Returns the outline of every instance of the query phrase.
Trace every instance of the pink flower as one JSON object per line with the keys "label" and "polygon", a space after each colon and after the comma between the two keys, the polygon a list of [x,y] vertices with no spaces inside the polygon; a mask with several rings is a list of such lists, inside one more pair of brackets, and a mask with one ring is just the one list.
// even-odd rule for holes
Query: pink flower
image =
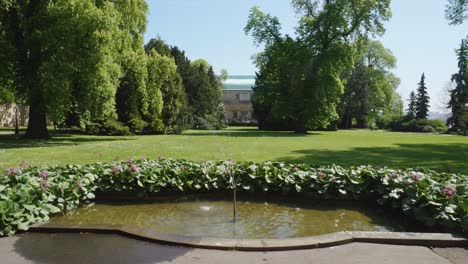
{"label": "pink flower", "polygon": [[120,175],[122,172],[122,168],[119,166],[113,166],[112,168],[112,172],[116,175]]}
{"label": "pink flower", "polygon": [[126,160],[126,163],[134,163],[135,161],[135,159],[131,158],[130,158]]}
{"label": "pink flower", "polygon": [[46,171],[44,171],[40,173],[39,176],[40,177],[44,179],[47,179],[49,175],[50,174]]}
{"label": "pink flower", "polygon": [[20,171],[18,169],[14,168],[9,168],[11,169],[7,169],[3,172],[8,176],[15,176],[20,174]]}
{"label": "pink flower", "polygon": [[330,182],[334,182],[333,183],[337,182],[337,178],[336,177],[332,177],[330,180]]}
{"label": "pink flower", "polygon": [[129,167],[132,172],[137,172],[141,170],[142,169],[138,166],[133,164],[129,166]]}
{"label": "pink flower", "polygon": [[412,171],[411,173],[410,171],[410,178],[414,180],[416,182],[418,182],[422,180],[423,176],[423,174],[421,173]]}
{"label": "pink flower", "polygon": [[444,194],[449,198],[452,198],[457,192],[457,188],[456,190],[455,186],[451,185],[447,185],[440,191]]}
{"label": "pink flower", "polygon": [[49,183],[44,177],[42,180],[41,178],[40,184],[40,188],[42,191],[46,191],[49,187]]}
{"label": "pink flower", "polygon": [[328,175],[322,172],[318,172],[320,173],[317,173],[317,177],[318,176],[320,180],[322,180]]}

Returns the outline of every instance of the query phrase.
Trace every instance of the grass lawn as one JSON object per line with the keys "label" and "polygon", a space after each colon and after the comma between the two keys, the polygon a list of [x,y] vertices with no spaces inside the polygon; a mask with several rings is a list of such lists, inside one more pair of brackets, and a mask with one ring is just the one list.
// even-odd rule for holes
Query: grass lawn
{"label": "grass lawn", "polygon": [[18,139],[11,135],[0,134],[0,169],[17,166],[24,160],[33,165],[48,165],[73,163],[80,164],[96,162],[100,160],[107,161],[116,159],[139,158],[143,156],[154,159],[160,157],[193,160],[218,160],[222,159],[262,161],[266,160],[308,163],[318,165],[334,164],[347,166],[372,164],[398,168],[407,167],[425,167],[445,171],[449,170],[461,173],[468,173],[468,137],[409,133],[399,133],[379,131],[355,130],[332,132],[313,132],[307,135],[299,135],[288,132],[262,132],[254,128],[237,127],[219,131],[187,131],[181,135],[106,137],[75,135],[55,135],[51,140],[28,140]]}

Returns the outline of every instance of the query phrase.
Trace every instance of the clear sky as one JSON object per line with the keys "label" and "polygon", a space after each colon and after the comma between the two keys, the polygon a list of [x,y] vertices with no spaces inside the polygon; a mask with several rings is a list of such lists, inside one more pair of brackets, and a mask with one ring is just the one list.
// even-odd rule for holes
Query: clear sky
{"label": "clear sky", "polygon": [[[288,0],[148,0],[150,8],[147,32],[145,36],[146,41],[154,37],[160,36],[169,44],[178,46],[185,51],[190,59],[205,58],[218,72],[225,67],[231,75],[252,75],[257,71],[251,60],[251,56],[261,50],[253,45],[252,38],[245,35],[243,29],[246,23],[250,8],[255,5],[259,6],[262,10],[278,17],[282,25],[282,33],[293,35],[297,19]],[[449,88],[451,75],[456,72],[456,57],[454,51],[459,45],[462,39],[468,35],[468,22],[459,26],[449,26],[444,17],[444,7],[447,0],[392,0],[392,7],[393,17],[387,24],[387,32],[381,39],[382,43],[394,53],[398,61],[398,67],[394,72],[402,81],[398,91],[406,99],[411,91],[416,89],[422,72],[426,73],[428,87],[431,98],[432,111],[443,111]]]}

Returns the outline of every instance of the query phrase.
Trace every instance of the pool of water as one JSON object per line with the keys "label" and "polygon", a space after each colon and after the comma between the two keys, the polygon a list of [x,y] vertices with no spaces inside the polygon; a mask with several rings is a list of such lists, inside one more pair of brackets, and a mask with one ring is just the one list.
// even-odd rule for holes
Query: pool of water
{"label": "pool of water", "polygon": [[222,238],[244,238],[249,239],[272,238],[286,238],[312,236],[342,231],[402,231],[388,220],[385,216],[365,206],[330,204],[320,204],[316,202],[296,202],[247,200],[237,201],[237,214],[235,222],[233,218],[233,205],[231,201],[225,200],[204,199],[179,199],[167,202],[123,203],[116,202],[100,203],[70,211],[65,215],[52,218],[52,223],[82,224],[129,225],[142,227],[164,233],[183,235]]}

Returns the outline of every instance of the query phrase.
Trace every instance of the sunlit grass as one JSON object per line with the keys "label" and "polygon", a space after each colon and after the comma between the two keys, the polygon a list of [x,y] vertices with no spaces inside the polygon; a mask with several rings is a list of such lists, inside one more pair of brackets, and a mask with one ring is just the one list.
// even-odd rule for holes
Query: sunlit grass
{"label": "sunlit grass", "polygon": [[222,159],[262,161],[268,160],[307,163],[317,165],[336,164],[346,166],[368,164],[395,167],[425,167],[445,171],[468,173],[468,137],[409,133],[401,133],[361,130],[352,130],[333,132],[312,132],[306,136],[287,132],[263,132],[252,128],[238,127],[219,131],[188,131],[181,135],[139,136],[121,137],[104,137],[77,135],[55,135],[51,140],[28,140],[18,139],[11,135],[0,135],[0,168],[18,166],[23,160],[32,165],[48,165],[74,163],[81,164],[118,159],[137,158],[143,157],[154,158],[160,157],[193,160],[218,160]]}

